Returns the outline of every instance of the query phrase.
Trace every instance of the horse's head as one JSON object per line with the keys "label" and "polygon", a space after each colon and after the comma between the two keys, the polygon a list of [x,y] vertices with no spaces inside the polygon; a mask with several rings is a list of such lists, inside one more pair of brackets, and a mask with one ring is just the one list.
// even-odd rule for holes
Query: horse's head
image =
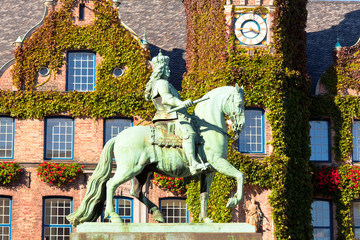
{"label": "horse's head", "polygon": [[244,94],[242,86],[241,89],[236,83],[236,85],[233,92],[231,93],[227,99],[223,108],[223,112],[230,118],[232,124],[231,125],[232,130],[236,133],[236,139],[244,127],[245,125],[244,103]]}

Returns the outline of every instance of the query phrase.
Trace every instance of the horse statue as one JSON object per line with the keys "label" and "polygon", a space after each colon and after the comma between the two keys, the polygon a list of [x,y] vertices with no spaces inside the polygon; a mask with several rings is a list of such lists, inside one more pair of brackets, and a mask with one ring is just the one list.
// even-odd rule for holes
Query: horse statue
{"label": "horse statue", "polygon": [[[101,154],[99,162],[91,178],[84,198],[79,208],[66,218],[75,226],[84,222],[95,222],[103,211],[106,200],[105,217],[110,216],[111,222],[123,222],[114,210],[113,199],[114,192],[119,185],[132,180],[130,194],[146,205],[153,215],[153,219],[159,222],[165,221],[158,207],[143,194],[142,187],[154,172],[160,173],[167,176],[188,178],[192,176],[187,161],[184,160],[185,156],[183,149],[176,147],[165,147],[155,144],[152,140],[154,126],[136,126],[126,129],[107,142]],[[211,183],[216,172],[235,178],[237,182],[237,192],[228,200],[227,207],[234,207],[242,201],[243,193],[244,175],[227,161],[228,143],[228,136],[225,115],[230,118],[232,131],[239,134],[245,125],[243,88],[237,87],[227,86],[217,88],[207,93],[203,98],[208,99],[197,104],[192,115],[196,132],[202,144],[196,145],[197,154],[201,156],[203,161],[209,163],[209,167],[204,171],[198,173],[200,181],[200,192],[201,209],[199,220],[208,223],[213,222],[207,215],[207,205]],[[114,176],[110,179],[113,161],[114,154],[117,166]]]}

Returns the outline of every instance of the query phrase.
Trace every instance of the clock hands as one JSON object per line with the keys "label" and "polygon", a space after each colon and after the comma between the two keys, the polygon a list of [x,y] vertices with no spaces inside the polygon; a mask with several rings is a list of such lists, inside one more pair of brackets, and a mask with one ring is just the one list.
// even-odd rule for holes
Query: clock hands
{"label": "clock hands", "polygon": [[252,28],[252,27],[248,28],[237,28],[234,30],[244,30],[249,29],[249,31],[252,31],[257,33],[260,34],[260,31],[257,30]]}

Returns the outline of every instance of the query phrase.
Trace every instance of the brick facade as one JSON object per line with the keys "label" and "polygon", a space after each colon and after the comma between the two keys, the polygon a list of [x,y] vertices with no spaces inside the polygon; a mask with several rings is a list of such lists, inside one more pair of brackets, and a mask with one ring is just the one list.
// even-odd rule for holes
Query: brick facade
{"label": "brick facade", "polygon": [[[73,210],[78,208],[86,192],[86,186],[100,156],[104,143],[104,119],[80,118],[74,118],[74,142],[73,159],[66,160],[45,160],[45,150],[46,118],[44,119],[15,119],[14,142],[14,159],[9,160],[19,162],[23,167],[24,172],[19,181],[9,186],[0,186],[0,195],[12,197],[12,239],[41,239],[43,222],[43,197],[68,197],[72,199],[72,206]],[[79,177],[76,181],[65,187],[60,188],[49,185],[41,181],[36,172],[36,166],[45,161],[54,162],[75,162],[85,165],[85,173]],[[271,218],[271,210],[267,198],[270,192],[256,187],[247,185],[245,189],[246,203],[237,207],[234,211],[233,222],[245,222],[244,206],[248,205],[250,199],[254,197],[265,215],[266,222],[262,229],[264,239],[273,239],[272,234],[273,226]],[[47,76],[38,76],[36,91],[66,91],[66,64],[64,64],[57,73],[51,73]],[[183,195],[179,196],[159,188],[148,181],[144,188],[145,193],[151,201],[158,205],[161,198],[186,198]],[[144,205],[135,199],[133,207],[134,211],[133,216],[134,222],[154,222]],[[81,26],[92,23],[94,16],[92,11],[93,1],[86,1],[85,14],[85,20],[79,20],[79,11],[78,7],[73,8],[74,22]],[[12,85],[11,67],[0,76],[0,89],[13,91],[17,89]],[[129,181],[119,187],[115,192],[115,196],[124,196],[133,198],[129,193],[131,186]],[[271,130],[265,114],[265,142],[269,142],[271,138]],[[260,160],[273,152],[271,147],[268,143],[265,147],[265,153],[257,156]],[[135,116],[133,116],[133,125],[149,123]],[[253,3],[249,1],[246,5],[266,5],[268,1],[257,1]],[[48,117],[68,117],[67,113],[60,113]],[[102,61],[102,57],[96,53],[96,65]],[[51,8],[58,10],[59,4]],[[68,56],[64,52],[64,60]],[[234,1],[235,6],[240,4]],[[72,232],[77,232],[75,227]]]}

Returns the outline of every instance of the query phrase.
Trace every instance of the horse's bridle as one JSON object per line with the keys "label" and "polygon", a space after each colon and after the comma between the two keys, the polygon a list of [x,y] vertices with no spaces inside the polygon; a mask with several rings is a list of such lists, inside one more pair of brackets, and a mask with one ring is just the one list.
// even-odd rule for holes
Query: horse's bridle
{"label": "horse's bridle", "polygon": [[[232,123],[231,126],[232,130],[236,133],[234,134],[236,135],[232,136],[227,133],[226,134],[234,140],[238,139],[239,135],[240,132],[243,127],[239,125],[241,125],[238,121],[242,112],[237,113],[236,111],[237,106],[238,106],[244,103],[243,102],[242,100],[238,101],[235,97],[237,94],[241,94],[240,93],[236,91],[237,92],[233,93],[228,97],[223,106],[223,112],[227,115],[228,115]],[[231,109],[227,109],[230,105],[231,107]],[[229,101],[233,101],[230,103],[229,105]]]}

